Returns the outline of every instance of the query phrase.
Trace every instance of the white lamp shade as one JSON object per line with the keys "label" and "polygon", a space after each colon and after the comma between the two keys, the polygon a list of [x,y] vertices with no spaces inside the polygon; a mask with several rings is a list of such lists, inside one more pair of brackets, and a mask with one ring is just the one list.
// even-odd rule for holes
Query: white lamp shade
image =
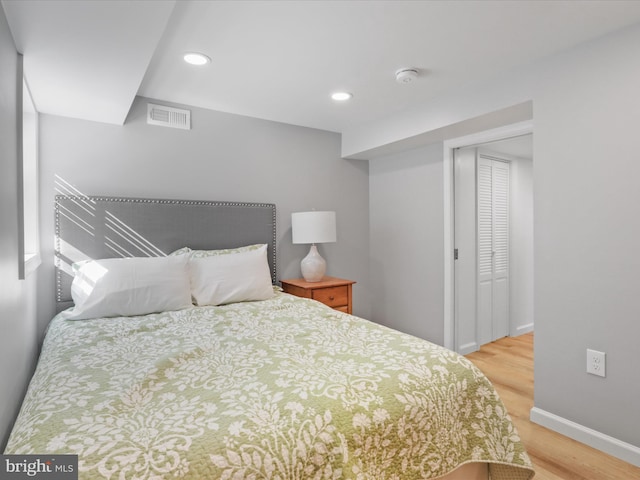
{"label": "white lamp shade", "polygon": [[310,244],[336,242],[336,225],[335,212],[331,211],[312,211],[308,212],[300,212],[292,213],[292,242],[295,244]]}

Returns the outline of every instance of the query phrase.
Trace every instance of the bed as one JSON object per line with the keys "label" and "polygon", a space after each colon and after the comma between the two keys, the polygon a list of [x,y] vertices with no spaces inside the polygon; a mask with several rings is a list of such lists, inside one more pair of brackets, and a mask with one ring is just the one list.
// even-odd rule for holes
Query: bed
{"label": "bed", "polygon": [[[275,205],[261,204],[58,196],[56,200],[56,294],[60,312],[51,320],[37,367],[4,454],[78,454],[79,479],[146,479],[169,478],[208,479],[484,479],[525,480],[534,477],[531,463],[503,404],[485,376],[462,356],[425,341],[281,291],[276,284]],[[95,304],[82,311],[85,299],[71,294],[87,266],[109,265],[108,271],[117,273],[120,263],[134,263],[137,276],[145,259],[135,263],[117,257],[156,258],[155,262],[186,262],[190,283],[186,305],[172,305],[152,313],[137,314],[135,309],[95,318]],[[247,298],[226,285],[254,275],[263,279]]]}

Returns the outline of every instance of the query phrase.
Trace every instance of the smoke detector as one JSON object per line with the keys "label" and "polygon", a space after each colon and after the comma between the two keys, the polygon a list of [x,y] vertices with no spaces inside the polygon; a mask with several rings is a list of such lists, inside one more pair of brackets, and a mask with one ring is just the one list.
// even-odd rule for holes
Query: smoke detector
{"label": "smoke detector", "polygon": [[401,84],[408,84],[414,82],[418,77],[418,70],[411,68],[402,68],[396,72],[396,81]]}

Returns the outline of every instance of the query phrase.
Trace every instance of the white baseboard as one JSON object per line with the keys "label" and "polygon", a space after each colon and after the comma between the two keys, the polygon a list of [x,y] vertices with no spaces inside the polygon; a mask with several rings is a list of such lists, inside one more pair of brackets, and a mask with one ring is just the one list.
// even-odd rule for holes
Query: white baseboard
{"label": "white baseboard", "polygon": [[[476,342],[469,342],[469,343],[459,346],[458,351],[461,355],[466,355],[480,350],[480,345]],[[517,328],[515,335],[509,335],[513,337],[519,336],[530,332],[534,330],[534,324],[530,322],[530,324],[522,326]]]}
{"label": "white baseboard", "polygon": [[478,346],[477,342],[470,342],[470,343],[463,345],[459,346],[458,352],[462,355],[466,355],[468,354],[479,350],[479,346]]}
{"label": "white baseboard", "polygon": [[514,336],[519,336],[524,334],[529,333],[534,331],[534,323],[531,323],[517,327],[515,331],[515,335],[511,335]]}
{"label": "white baseboard", "polygon": [[530,420],[535,423],[543,426],[592,447],[639,467],[640,467],[640,448],[579,424],[533,406],[530,412]]}

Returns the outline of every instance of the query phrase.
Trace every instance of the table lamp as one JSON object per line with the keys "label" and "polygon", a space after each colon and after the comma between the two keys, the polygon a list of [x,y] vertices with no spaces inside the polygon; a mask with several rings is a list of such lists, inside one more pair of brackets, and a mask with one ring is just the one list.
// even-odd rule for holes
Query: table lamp
{"label": "table lamp", "polygon": [[301,269],[304,279],[308,282],[317,282],[322,280],[326,271],[326,262],[319,253],[316,246],[317,243],[323,243],[336,242],[336,227],[335,212],[331,211],[312,211],[308,212],[300,212],[292,213],[292,242],[295,244],[311,244],[310,250],[308,254],[301,262]]}

